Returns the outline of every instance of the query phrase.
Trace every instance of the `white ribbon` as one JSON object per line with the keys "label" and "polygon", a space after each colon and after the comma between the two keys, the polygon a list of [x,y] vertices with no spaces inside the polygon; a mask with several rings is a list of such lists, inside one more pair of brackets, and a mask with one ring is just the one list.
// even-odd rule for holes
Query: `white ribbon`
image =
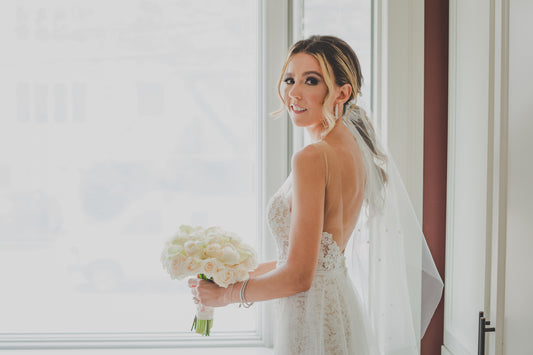
{"label": "white ribbon", "polygon": [[210,307],[202,305],[203,304],[197,304],[197,320],[210,320],[214,319],[214,307]]}

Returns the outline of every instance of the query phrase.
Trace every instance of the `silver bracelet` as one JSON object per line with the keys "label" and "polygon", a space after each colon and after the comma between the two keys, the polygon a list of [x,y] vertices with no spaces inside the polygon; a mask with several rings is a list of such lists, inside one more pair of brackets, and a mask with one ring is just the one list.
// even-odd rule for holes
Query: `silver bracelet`
{"label": "silver bracelet", "polygon": [[232,301],[232,295],[233,289],[235,284],[234,283],[227,287],[229,288],[231,285],[231,289],[226,291],[223,298],[224,303],[226,303],[227,299],[226,301],[226,297],[227,295],[229,290],[229,299],[228,304],[230,304],[232,303],[231,299]]}
{"label": "silver bracelet", "polygon": [[240,303],[239,307],[249,308],[249,307],[253,305],[253,302],[247,302],[244,295],[246,286],[249,280],[250,279],[248,279],[244,281],[241,287],[240,294]]}

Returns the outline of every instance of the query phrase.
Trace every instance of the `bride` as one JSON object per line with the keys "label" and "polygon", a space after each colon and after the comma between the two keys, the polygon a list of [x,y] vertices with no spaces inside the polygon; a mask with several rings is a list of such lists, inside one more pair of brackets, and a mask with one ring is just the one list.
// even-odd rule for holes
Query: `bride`
{"label": "bride", "polygon": [[[408,274],[409,262],[402,252],[404,235],[400,229],[392,236],[382,222],[368,241],[372,248],[357,242],[353,254],[368,252],[356,273],[364,274],[354,288],[347,271],[344,253],[351,236],[361,238],[355,227],[364,211],[369,218],[387,215],[390,194],[387,190],[395,176],[389,172],[387,157],[377,142],[373,128],[364,111],[355,105],[362,83],[361,67],[354,52],[343,40],[330,36],[315,36],[292,45],[277,88],[294,125],[307,129],[313,142],[293,155],[291,174],[270,201],[268,207],[268,222],[278,248],[278,261],[261,263],[248,280],[223,288],[204,280],[190,279],[189,284],[196,302],[206,306],[221,307],[235,302],[249,308],[254,302],[278,299],[278,313],[275,319],[275,350],[277,354],[384,354],[391,353],[416,354],[419,336],[414,325],[421,314],[410,309],[411,292]],[[433,295],[428,307],[430,318],[440,298],[442,284],[430,256],[414,270],[420,273],[431,269]]]}

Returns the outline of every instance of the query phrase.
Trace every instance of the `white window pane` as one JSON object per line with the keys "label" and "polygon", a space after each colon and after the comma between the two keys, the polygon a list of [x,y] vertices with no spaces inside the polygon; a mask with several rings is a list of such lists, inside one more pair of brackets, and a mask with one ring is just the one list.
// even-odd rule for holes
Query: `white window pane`
{"label": "white window pane", "polygon": [[[0,90],[6,100],[0,107],[0,271],[2,283],[0,333],[39,332],[188,332],[195,310],[185,281],[172,281],[162,268],[159,259],[164,240],[172,236],[180,224],[219,225],[240,235],[257,249],[258,213],[259,180],[258,109],[258,2],[249,0],[153,1],[106,0],[102,1],[61,0],[41,2],[9,0],[0,5],[4,26],[0,33],[4,48],[0,66],[4,70]],[[257,309],[244,311],[232,307],[216,311],[214,331],[257,331]]]}
{"label": "white window pane", "polygon": [[358,104],[369,111],[371,100],[371,54],[372,50],[371,39],[371,22],[372,18],[371,14],[372,0],[303,0],[303,36],[306,38],[312,35],[331,35],[336,36],[344,40],[352,47],[358,57],[362,69],[364,80],[362,90],[363,96],[358,98]]}
{"label": "white window pane", "polygon": [[[371,112],[372,79],[371,74],[372,70],[371,66],[372,62],[372,0],[303,0],[303,6],[302,31],[303,38],[307,38],[313,35],[332,35],[340,38],[347,42],[355,52],[358,58],[361,68],[363,76],[363,84],[361,90],[361,94],[357,99],[357,104],[362,107],[368,112]],[[308,144],[311,140],[306,131],[304,131],[304,144]]]}

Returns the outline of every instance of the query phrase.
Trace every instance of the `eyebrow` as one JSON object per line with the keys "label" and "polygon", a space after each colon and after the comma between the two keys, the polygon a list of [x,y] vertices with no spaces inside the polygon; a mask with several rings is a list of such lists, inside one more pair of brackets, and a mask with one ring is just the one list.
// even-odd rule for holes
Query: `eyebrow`
{"label": "eyebrow", "polygon": [[[321,79],[322,77],[323,76],[319,73],[315,71],[308,71],[303,73],[304,76],[312,74],[319,76]],[[293,74],[289,72],[287,72],[285,76],[293,76]]]}

